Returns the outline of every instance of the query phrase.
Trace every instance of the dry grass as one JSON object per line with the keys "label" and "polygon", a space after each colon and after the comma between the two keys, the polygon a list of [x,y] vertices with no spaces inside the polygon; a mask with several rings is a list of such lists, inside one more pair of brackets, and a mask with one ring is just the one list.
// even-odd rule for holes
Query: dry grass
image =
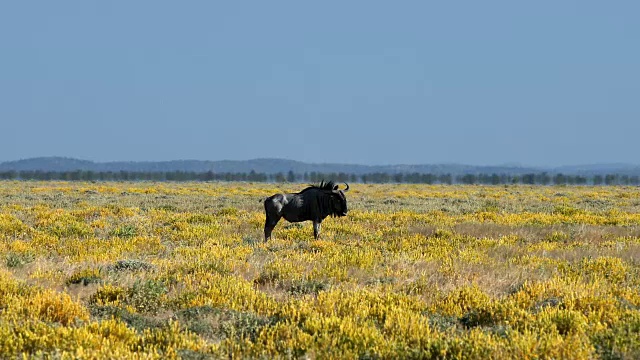
{"label": "dry grass", "polygon": [[[8,356],[120,358],[224,357],[399,358],[634,358],[640,355],[640,263],[640,202],[635,201],[640,191],[632,187],[588,187],[353,185],[348,197],[351,212],[346,218],[326,219],[321,240],[313,240],[311,224],[279,224],[270,243],[262,243],[263,206],[257,200],[278,191],[295,191],[301,186],[294,184],[189,183],[185,184],[121,183],[6,182],[0,184],[0,310],[0,352]],[[112,352],[103,351],[107,342]]]}

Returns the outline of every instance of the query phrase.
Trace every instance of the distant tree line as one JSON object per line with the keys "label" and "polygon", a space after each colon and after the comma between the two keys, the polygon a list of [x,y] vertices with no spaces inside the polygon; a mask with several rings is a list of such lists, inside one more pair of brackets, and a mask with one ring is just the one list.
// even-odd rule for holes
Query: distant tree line
{"label": "distant tree line", "polygon": [[232,181],[267,182],[302,182],[307,183],[330,179],[340,182],[367,183],[401,183],[424,184],[482,184],[491,185],[514,184],[559,185],[640,185],[640,177],[636,175],[607,174],[590,176],[540,173],[533,173],[516,175],[512,174],[466,174],[462,175],[417,173],[404,173],[392,174],[379,172],[362,174],[306,172],[302,174],[297,174],[292,171],[285,173],[269,174],[252,171],[248,173],[242,172],[191,172],[179,171],[157,172],[113,171],[101,172],[77,170],[60,172],[46,171],[6,171],[0,172],[0,180],[45,180],[83,181]]}

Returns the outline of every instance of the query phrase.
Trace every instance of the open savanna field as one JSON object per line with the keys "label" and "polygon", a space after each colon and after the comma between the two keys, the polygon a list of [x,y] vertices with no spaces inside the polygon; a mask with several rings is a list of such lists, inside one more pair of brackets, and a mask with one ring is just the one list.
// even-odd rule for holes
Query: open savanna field
{"label": "open savanna field", "polygon": [[347,217],[325,219],[319,241],[313,239],[311,222],[292,224],[281,220],[268,243],[263,242],[264,209],[259,200],[276,192],[302,190],[302,184],[0,182],[0,358],[75,358],[269,358],[562,359],[640,359],[640,189],[634,187],[452,186],[352,184],[347,196],[350,210]]}

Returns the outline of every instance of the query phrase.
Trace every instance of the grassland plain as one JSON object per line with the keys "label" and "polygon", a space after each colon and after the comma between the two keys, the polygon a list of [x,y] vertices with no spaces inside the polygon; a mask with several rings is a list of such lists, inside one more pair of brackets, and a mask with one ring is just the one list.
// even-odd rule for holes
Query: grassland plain
{"label": "grassland plain", "polygon": [[350,211],[348,217],[326,219],[320,240],[313,240],[311,224],[279,223],[270,242],[262,243],[263,209],[258,200],[277,191],[297,191],[300,184],[196,183],[114,183],[0,182],[0,357],[5,358],[250,358],[561,359],[640,359],[640,189],[633,187],[570,187],[373,185],[353,184],[348,196]]}

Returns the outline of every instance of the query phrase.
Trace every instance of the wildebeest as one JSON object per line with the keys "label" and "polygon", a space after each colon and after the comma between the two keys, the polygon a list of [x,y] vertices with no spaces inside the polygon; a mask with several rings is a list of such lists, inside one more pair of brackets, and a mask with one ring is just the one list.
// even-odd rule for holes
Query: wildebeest
{"label": "wildebeest", "polygon": [[276,194],[264,200],[265,215],[266,215],[264,230],[265,242],[271,237],[272,230],[283,216],[287,221],[292,222],[313,221],[314,238],[318,239],[321,223],[328,216],[346,216],[348,210],[346,196],[343,194],[349,190],[349,185],[345,182],[346,188],[340,191],[337,184],[332,181],[326,182],[323,181],[316,185],[312,185],[297,193],[282,193]]}

